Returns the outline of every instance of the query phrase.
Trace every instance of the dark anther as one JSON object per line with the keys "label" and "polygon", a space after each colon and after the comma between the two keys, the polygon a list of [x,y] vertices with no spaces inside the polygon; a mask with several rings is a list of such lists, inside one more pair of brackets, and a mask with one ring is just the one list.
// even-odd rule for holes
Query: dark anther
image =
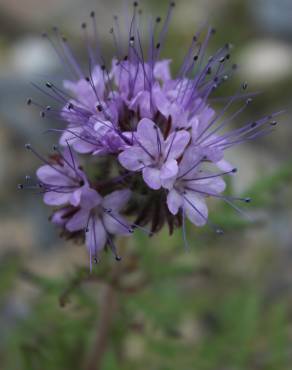
{"label": "dark anther", "polygon": [[251,198],[248,197],[243,200],[247,203],[250,203],[251,202]]}
{"label": "dark anther", "polygon": [[216,233],[219,235],[223,235],[224,233],[225,232],[221,229],[216,229]]}
{"label": "dark anther", "polygon": [[109,34],[113,34],[114,33],[114,29],[115,28],[111,27],[109,32],[111,33]]}
{"label": "dark anther", "polygon": [[24,185],[22,184],[18,184],[17,187],[18,189],[22,190],[24,187]]}
{"label": "dark anther", "polygon": [[245,90],[246,90],[248,86],[247,82],[243,82],[242,85],[242,89]]}
{"label": "dark anther", "polygon": [[237,64],[233,64],[232,67],[233,70],[236,70],[238,66]]}
{"label": "dark anther", "polygon": [[90,82],[90,78],[89,77],[85,77],[85,80],[88,82]]}
{"label": "dark anther", "polygon": [[216,76],[213,81],[216,83],[219,81],[219,78]]}
{"label": "dark anther", "polygon": [[123,61],[127,61],[128,59],[128,55],[125,55],[123,59],[125,60]]}
{"label": "dark anther", "polygon": [[48,36],[46,32],[44,32],[40,35],[44,38],[48,38],[46,37]]}
{"label": "dark anther", "polygon": [[161,17],[157,17],[156,19],[156,23],[160,23],[161,21]]}
{"label": "dark anther", "polygon": [[257,122],[252,122],[251,124],[251,128],[255,128],[257,126]]}
{"label": "dark anther", "polygon": [[118,260],[118,262],[122,260],[123,259],[119,256],[116,256],[115,258],[117,262]]}
{"label": "dark anther", "polygon": [[156,45],[156,49],[159,49],[161,45],[162,44],[158,43]]}
{"label": "dark anther", "polygon": [[89,232],[89,228],[87,226],[85,229],[86,234],[87,233]]}
{"label": "dark anther", "polygon": [[276,126],[277,125],[277,121],[273,121],[269,124],[272,126]]}
{"label": "dark anther", "polygon": [[82,29],[84,29],[88,26],[87,25],[84,21],[81,25]]}
{"label": "dark anther", "polygon": [[53,26],[52,29],[55,33],[56,32],[58,31],[58,27],[57,26]]}
{"label": "dark anther", "polygon": [[28,98],[27,101],[27,105],[31,105],[32,101],[31,98]]}
{"label": "dark anther", "polygon": [[231,172],[233,173],[237,173],[238,169],[237,168],[233,168]]}
{"label": "dark anther", "polygon": [[97,105],[97,109],[100,113],[103,109],[104,108],[100,105]]}
{"label": "dark anther", "polygon": [[197,61],[198,59],[198,55],[195,55],[193,58],[194,61]]}
{"label": "dark anther", "polygon": [[106,68],[106,66],[105,65],[101,65],[101,69],[104,71]]}
{"label": "dark anther", "polygon": [[224,63],[225,61],[225,57],[223,57],[219,59],[220,64],[221,63]]}
{"label": "dark anther", "polygon": [[54,86],[49,82],[46,82],[46,87],[51,88]]}
{"label": "dark anther", "polygon": [[175,2],[171,2],[170,5],[171,7],[175,7],[176,5],[176,3]]}
{"label": "dark anther", "polygon": [[253,98],[248,98],[246,101],[247,106],[248,105],[251,104],[253,100],[251,99]]}
{"label": "dark anther", "polygon": [[228,54],[225,56],[226,60],[229,60],[230,58],[230,54]]}
{"label": "dark anther", "polygon": [[46,111],[50,111],[51,110],[51,106],[47,106],[46,109]]}
{"label": "dark anther", "polygon": [[58,149],[58,147],[55,143],[52,148],[53,148],[54,151],[57,151]]}
{"label": "dark anther", "polygon": [[93,11],[91,11],[90,15],[92,18],[95,17],[95,12]]}
{"label": "dark anther", "polygon": [[212,68],[210,67],[209,66],[206,73],[210,75],[212,72]]}
{"label": "dark anther", "polygon": [[197,36],[195,34],[193,37],[193,41],[196,42],[197,40]]}
{"label": "dark anther", "polygon": [[95,256],[94,258],[94,264],[97,264],[98,262],[98,260]]}
{"label": "dark anther", "polygon": [[85,184],[84,181],[85,180],[80,180],[79,183],[80,188],[81,187]]}
{"label": "dark anther", "polygon": [[118,16],[117,15],[113,15],[115,16],[113,17],[116,22],[118,20]]}
{"label": "dark anther", "polygon": [[43,118],[45,117],[45,112],[43,111],[40,112],[40,117]]}
{"label": "dark anther", "polygon": [[73,104],[71,103],[68,104],[68,109],[70,110],[74,108]]}
{"label": "dark anther", "polygon": [[211,34],[215,34],[216,33],[216,29],[214,28],[211,29]]}
{"label": "dark anther", "polygon": [[27,143],[26,145],[25,143],[25,148],[29,150],[31,150],[31,144]]}
{"label": "dark anther", "polygon": [[134,7],[138,7],[138,2],[136,0],[133,4]]}
{"label": "dark anther", "polygon": [[136,37],[132,36],[130,38],[130,42],[134,42],[135,38]]}

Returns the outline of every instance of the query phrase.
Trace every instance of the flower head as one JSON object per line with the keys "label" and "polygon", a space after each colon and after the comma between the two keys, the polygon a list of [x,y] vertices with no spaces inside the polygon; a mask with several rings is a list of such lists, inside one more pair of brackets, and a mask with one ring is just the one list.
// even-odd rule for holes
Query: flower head
{"label": "flower head", "polygon": [[[34,151],[46,164],[37,170],[38,183],[47,205],[60,207],[54,211],[51,221],[73,235],[82,231],[91,258],[99,259],[100,251],[107,246],[117,255],[114,245],[114,235],[129,235],[136,228],[144,229],[144,225],[151,224],[149,233],[157,232],[167,223],[171,233],[175,227],[184,226],[185,215],[196,227],[209,223],[206,199],[210,197],[220,198],[233,206],[233,200],[249,201],[245,199],[227,197],[222,194],[225,188],[224,176],[237,173],[235,167],[226,161],[225,154],[229,148],[270,132],[276,123],[275,118],[279,113],[269,115],[228,130],[229,124],[235,121],[251,103],[253,94],[246,93],[247,84],[243,83],[237,92],[226,100],[221,108],[213,106],[211,97],[230,78],[237,66],[230,64],[231,46],[227,43],[210,57],[206,58],[208,41],[215,32],[213,28],[203,29],[194,36],[177,74],[173,75],[170,68],[171,59],[161,59],[160,56],[175,3],[170,4],[164,23],[159,16],[150,22],[150,27],[145,33],[140,21],[139,4],[135,1],[130,22],[126,23],[127,37],[123,43],[120,18],[116,17],[110,32],[114,42],[115,52],[110,63],[106,64],[97,38],[95,12],[91,13],[94,37],[91,41],[86,32],[88,59],[86,72],[77,61],[67,40],[55,29],[55,35],[61,48],[56,50],[63,64],[67,65],[73,77],[64,79],[63,86],[59,87],[49,81],[45,83],[45,94],[56,101],[56,107],[48,106],[42,108],[41,117],[52,115],[62,121],[62,127],[50,130],[60,133],[59,142],[63,149],[47,161]],[[85,163],[86,171],[78,164],[76,152]],[[145,34],[150,35],[146,47],[144,47]],[[50,36],[45,33],[44,37],[55,45]],[[29,99],[28,104],[40,105]]]}

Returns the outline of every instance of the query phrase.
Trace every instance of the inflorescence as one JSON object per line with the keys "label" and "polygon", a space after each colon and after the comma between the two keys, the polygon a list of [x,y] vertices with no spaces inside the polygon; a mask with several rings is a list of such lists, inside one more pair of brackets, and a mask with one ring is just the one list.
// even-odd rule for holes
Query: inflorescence
{"label": "inflorescence", "polygon": [[[114,240],[116,235],[131,235],[137,227],[151,235],[158,232],[166,222],[171,234],[175,228],[182,227],[185,241],[185,219],[197,226],[208,224],[220,235],[223,231],[208,220],[207,197],[219,198],[238,209],[234,201],[250,202],[250,198],[235,198],[222,195],[225,186],[224,175],[234,175],[238,170],[224,158],[225,151],[234,146],[269,133],[276,123],[275,118],[279,113],[268,115],[251,122],[245,122],[239,127],[226,130],[231,122],[235,121],[251,102],[253,95],[246,92],[247,84],[243,83],[234,95],[226,99],[223,107],[216,112],[211,104],[214,92],[231,76],[237,65],[230,63],[231,44],[226,44],[208,59],[206,53],[209,40],[216,31],[212,28],[202,28],[193,38],[176,76],[172,76],[170,69],[171,60],[160,58],[175,3],[171,3],[164,20],[160,17],[155,18],[147,25],[148,42],[144,48],[144,30],[142,26],[142,13],[136,1],[127,27],[127,39],[122,37],[120,18],[115,16],[111,32],[115,55],[110,63],[105,62],[98,39],[95,12],[90,12],[91,26],[82,23],[88,54],[87,74],[75,58],[67,39],[54,27],[52,36],[43,35],[53,46],[63,65],[72,75],[71,80],[64,80],[62,89],[52,82],[46,82],[44,87],[33,85],[53,101],[54,105],[43,106],[29,98],[27,104],[39,107],[41,117],[49,116],[61,121],[63,126],[50,130],[60,134],[59,145],[53,147],[53,154],[48,158],[42,157],[29,143],[25,146],[44,163],[37,171],[37,184],[31,184],[31,179],[27,175],[25,184],[20,184],[19,188],[37,188],[44,197],[44,203],[55,208],[51,217],[51,222],[61,227],[65,236],[84,239],[90,255],[90,263],[98,261],[103,248],[111,249],[118,261],[119,259]],[[93,29],[93,37],[89,37],[89,29]],[[79,164],[79,156],[84,166]]]}

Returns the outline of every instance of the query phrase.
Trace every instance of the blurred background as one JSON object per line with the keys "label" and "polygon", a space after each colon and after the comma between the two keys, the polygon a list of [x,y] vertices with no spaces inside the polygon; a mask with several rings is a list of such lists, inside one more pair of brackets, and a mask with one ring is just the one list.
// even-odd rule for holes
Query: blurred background
{"label": "blurred background", "polygon": [[[232,58],[240,67],[233,79],[221,90],[222,96],[232,94],[243,80],[249,82],[249,90],[263,92],[244,114],[246,119],[253,119],[280,109],[287,110],[273,134],[255,142],[246,143],[228,153],[230,160],[240,171],[229,183],[228,192],[233,195],[252,196],[253,202],[244,210],[253,218],[252,223],[222,203],[211,202],[211,219],[225,229],[225,235],[218,237],[209,229],[188,228],[190,251],[185,252],[180,231],[169,239],[166,231],[150,239],[138,234],[128,242],[128,260],[122,263],[127,273],[122,279],[123,289],[117,292],[117,307],[112,323],[101,369],[205,370],[290,370],[292,362],[292,203],[291,109],[292,92],[292,0],[179,0],[176,6],[164,55],[173,58],[174,72],[197,27],[208,20],[218,30],[210,45],[210,54],[225,42],[233,43]],[[82,370],[94,343],[100,323],[100,303],[103,299],[104,286],[114,265],[109,254],[92,275],[88,276],[88,257],[84,246],[61,240],[56,230],[48,221],[49,212],[37,194],[17,190],[17,185],[27,174],[33,174],[39,163],[23,146],[27,141],[46,154],[57,138],[44,132],[53,122],[41,119],[37,111],[25,105],[27,97],[32,96],[41,102],[43,98],[29,83],[63,78],[65,72],[48,44],[40,35],[56,25],[69,37],[82,61],[85,53],[80,25],[92,10],[96,10],[99,32],[107,54],[111,46],[109,31],[113,15],[122,12],[122,1],[104,0],[0,0],[0,322],[0,370]],[[149,1],[140,2],[143,10],[164,17],[168,1]]]}

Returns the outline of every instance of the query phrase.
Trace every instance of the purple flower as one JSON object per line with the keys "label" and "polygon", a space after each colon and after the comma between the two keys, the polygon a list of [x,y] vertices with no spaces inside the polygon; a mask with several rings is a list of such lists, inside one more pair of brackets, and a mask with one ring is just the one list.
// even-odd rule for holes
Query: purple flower
{"label": "purple flower", "polygon": [[83,192],[86,192],[89,186],[85,173],[80,168],[75,155],[68,146],[62,153],[60,152],[45,165],[41,167],[37,170],[37,176],[40,182],[39,183],[44,194],[44,201],[47,205],[56,206],[64,205],[69,203],[75,206],[79,205],[81,196]]}
{"label": "purple flower", "polygon": [[190,221],[197,226],[202,226],[207,223],[208,215],[208,210],[205,199],[210,196],[217,197],[225,190],[225,183],[221,177],[223,174],[216,175],[200,170],[200,166],[203,158],[199,155],[195,156],[192,150],[188,149],[185,153],[179,167],[179,172],[173,187],[169,192],[167,196],[167,204],[169,211],[176,216],[181,208]]}
{"label": "purple flower", "polygon": [[119,213],[128,202],[132,193],[128,189],[120,190],[111,193],[104,197],[99,194],[93,189],[88,189],[88,191],[81,194],[79,205],[79,208],[75,214],[66,222],[65,227],[68,231],[73,232],[81,230],[86,230],[85,242],[91,257],[98,258],[100,251],[104,248],[107,243],[112,249],[114,245],[111,237],[113,235],[128,235],[133,232],[132,228],[120,213]]}
{"label": "purple flower", "polygon": [[163,187],[167,189],[171,188],[178,172],[178,165],[177,160],[183,153],[190,140],[190,135],[187,131],[183,130],[176,131],[172,133],[165,140],[158,126],[151,120],[144,118],[139,123],[137,127],[137,131],[133,133],[134,145],[124,150],[119,156],[119,160],[123,167],[131,171],[137,171],[142,170],[142,175],[144,180],[151,189],[157,190]]}

